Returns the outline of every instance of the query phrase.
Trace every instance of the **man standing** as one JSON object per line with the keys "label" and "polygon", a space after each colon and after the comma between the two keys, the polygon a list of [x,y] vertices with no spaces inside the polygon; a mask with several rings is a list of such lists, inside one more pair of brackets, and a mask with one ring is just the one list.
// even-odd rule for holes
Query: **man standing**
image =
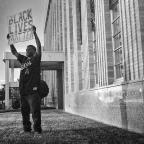
{"label": "man standing", "polygon": [[[36,27],[34,26],[32,26],[32,30],[34,35],[37,47],[36,49],[35,46],[31,45],[28,45],[26,51],[26,56],[24,56],[17,52],[17,51],[14,45],[10,43],[10,47],[12,54],[16,56],[18,61],[20,62],[21,66],[20,78],[19,87],[21,99],[21,110],[23,122],[23,128],[24,132],[31,132],[30,112],[31,109],[32,114],[32,118],[34,123],[33,128],[35,132],[36,133],[40,134],[42,132],[41,123],[41,99],[38,93],[38,90],[40,82],[40,71],[41,53],[41,44],[36,32]],[[10,39],[10,35],[8,33],[7,38]]]}

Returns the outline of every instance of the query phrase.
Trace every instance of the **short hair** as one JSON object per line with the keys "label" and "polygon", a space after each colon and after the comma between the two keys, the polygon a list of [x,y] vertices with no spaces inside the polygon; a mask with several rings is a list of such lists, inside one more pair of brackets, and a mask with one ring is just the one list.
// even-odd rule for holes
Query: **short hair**
{"label": "short hair", "polygon": [[31,48],[35,51],[36,51],[36,47],[32,45],[28,45],[27,48]]}

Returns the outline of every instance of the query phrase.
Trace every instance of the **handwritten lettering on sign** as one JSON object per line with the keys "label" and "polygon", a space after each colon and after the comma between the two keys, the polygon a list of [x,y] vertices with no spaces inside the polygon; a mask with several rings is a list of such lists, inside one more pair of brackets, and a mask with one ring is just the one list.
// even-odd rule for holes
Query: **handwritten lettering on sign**
{"label": "handwritten lettering on sign", "polygon": [[15,43],[22,42],[33,39],[33,34],[31,30],[31,27],[33,23],[32,13],[32,9],[29,9],[25,10],[21,12],[20,12],[17,14],[9,17],[8,22],[8,29],[10,36],[9,44],[11,43]]}

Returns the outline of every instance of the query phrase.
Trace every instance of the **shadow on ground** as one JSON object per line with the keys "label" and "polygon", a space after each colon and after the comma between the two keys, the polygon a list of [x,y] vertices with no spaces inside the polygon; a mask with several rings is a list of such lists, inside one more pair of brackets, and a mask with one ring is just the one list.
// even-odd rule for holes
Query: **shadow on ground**
{"label": "shadow on ground", "polygon": [[0,144],[143,144],[144,142],[144,136],[139,134],[134,133],[121,129],[103,124],[89,119],[62,112],[63,111],[51,110],[43,110],[42,113],[42,123],[43,133],[41,137],[34,137],[33,131],[31,134],[21,134],[22,130],[21,118],[21,114],[19,112],[15,112],[1,113],[0,116]]}

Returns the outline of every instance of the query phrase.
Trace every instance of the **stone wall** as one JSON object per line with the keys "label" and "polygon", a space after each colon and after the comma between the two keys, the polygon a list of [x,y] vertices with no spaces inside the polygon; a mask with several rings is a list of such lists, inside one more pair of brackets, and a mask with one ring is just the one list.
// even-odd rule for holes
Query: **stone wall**
{"label": "stone wall", "polygon": [[67,96],[66,98],[65,107],[66,111],[72,113],[76,114],[93,119],[97,121],[116,126],[133,131],[143,133],[144,131],[144,109],[143,86],[143,82],[141,81],[136,81],[138,82],[133,82],[125,84],[119,85],[112,85],[104,87],[98,89],[84,90],[76,93],[72,93]]}

